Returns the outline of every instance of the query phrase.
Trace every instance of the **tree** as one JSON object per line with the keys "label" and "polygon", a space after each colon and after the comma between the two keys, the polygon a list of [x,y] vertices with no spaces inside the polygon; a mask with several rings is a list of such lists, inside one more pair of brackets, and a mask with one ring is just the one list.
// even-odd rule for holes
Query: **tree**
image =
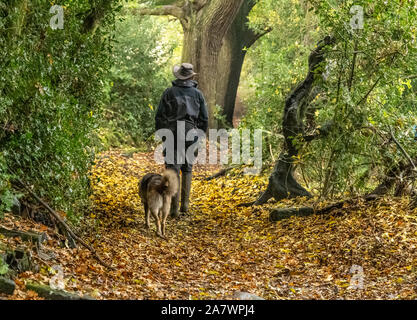
{"label": "tree", "polygon": [[325,61],[325,51],[328,46],[332,44],[334,40],[328,36],[318,43],[317,47],[311,53],[309,59],[309,69],[306,78],[300,83],[296,87],[290,94],[286,100],[282,124],[283,129],[284,141],[283,149],[271,175],[269,180],[269,184],[266,190],[254,204],[261,205],[265,203],[273,197],[278,201],[285,198],[291,198],[301,196],[311,197],[309,192],[297,182],[294,176],[294,162],[299,153],[300,143],[297,139],[301,137],[302,142],[312,141],[311,140],[320,136],[304,136],[304,122],[306,114],[312,100],[314,100],[318,93],[314,86],[321,77],[324,69],[323,65]]}
{"label": "tree", "polygon": [[199,74],[197,77],[200,87],[205,95],[209,108],[209,124],[212,128],[217,126],[215,115],[215,106],[218,105],[222,107],[228,123],[232,124],[234,108],[241,70],[246,52],[244,49],[249,47],[264,33],[258,34],[250,30],[247,24],[247,16],[255,4],[255,0],[197,0],[193,1],[183,0],[163,1],[164,5],[158,5],[162,1],[156,2],[156,6],[140,9],[136,12],[145,15],[168,15],[173,16],[181,22],[184,34],[182,61],[192,63]]}
{"label": "tree", "polygon": [[[107,101],[106,89],[107,75],[110,65],[112,41],[111,36],[112,29],[119,2],[110,0],[66,1],[61,3],[64,13],[64,28],[56,30],[51,28],[49,23],[54,14],[50,12],[52,4],[41,0],[0,0],[0,66],[2,77],[0,85],[0,211],[5,210],[18,201],[10,195],[20,194],[21,185],[15,179],[20,178],[53,206],[65,211],[72,218],[78,217],[89,204],[88,173],[94,153],[93,143],[101,108]],[[31,198],[23,198],[21,202],[25,208],[31,208]]]}
{"label": "tree", "polygon": [[242,68],[247,51],[257,40],[267,33],[271,31],[270,27],[261,32],[257,32],[251,29],[248,24],[248,16],[252,9],[256,3],[254,0],[246,0],[242,5],[223,41],[223,46],[220,55],[218,66],[217,89],[216,104],[222,107],[222,113],[226,120],[226,125],[233,126],[233,119],[237,94]]}
{"label": "tree", "polygon": [[[381,1],[362,3],[365,22],[363,28],[357,26],[351,1],[336,4],[317,0],[311,3],[319,21],[320,35],[332,34],[332,50],[326,50],[320,44],[311,51],[308,76],[291,91],[283,106],[282,129],[276,133],[282,133],[285,141],[280,157],[270,178],[268,188],[254,204],[261,204],[273,197],[277,200],[299,196],[307,196],[311,194],[297,182],[294,167],[299,168],[306,186],[321,197],[342,197],[364,194],[371,196],[386,194],[394,189],[397,196],[411,191],[415,178],[415,165],[416,145],[414,140],[416,71],[414,62],[417,56],[414,27],[415,12],[399,0],[388,3]],[[269,86],[273,88],[280,79],[280,73],[276,77],[272,77]],[[326,65],[320,52],[321,48],[326,55]],[[320,86],[320,96],[316,93],[315,86]],[[299,77],[295,75],[294,84]]]}
{"label": "tree", "polygon": [[92,0],[94,1],[90,1],[91,7],[86,17],[84,18],[82,31],[85,33],[94,33],[98,27],[101,22],[112,9],[112,3],[115,1],[107,0],[102,0],[96,1]]}

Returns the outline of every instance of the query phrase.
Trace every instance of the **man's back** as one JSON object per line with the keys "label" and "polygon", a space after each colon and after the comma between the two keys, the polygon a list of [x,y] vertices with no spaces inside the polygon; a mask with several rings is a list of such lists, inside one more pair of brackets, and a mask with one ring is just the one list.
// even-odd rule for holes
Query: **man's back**
{"label": "man's back", "polygon": [[208,119],[206,102],[201,91],[197,89],[197,82],[190,80],[180,80],[178,79],[172,82],[173,86],[165,91],[159,105],[156,117],[156,129],[158,130],[164,128],[175,129],[177,125],[177,121],[185,121],[204,131],[207,130]]}

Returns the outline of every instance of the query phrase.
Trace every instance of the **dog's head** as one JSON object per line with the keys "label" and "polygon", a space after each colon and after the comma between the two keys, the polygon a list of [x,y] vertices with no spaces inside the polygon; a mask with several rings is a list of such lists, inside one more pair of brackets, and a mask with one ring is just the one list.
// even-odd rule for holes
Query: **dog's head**
{"label": "dog's head", "polygon": [[165,192],[169,187],[169,181],[166,179],[164,179],[162,184],[162,188]]}

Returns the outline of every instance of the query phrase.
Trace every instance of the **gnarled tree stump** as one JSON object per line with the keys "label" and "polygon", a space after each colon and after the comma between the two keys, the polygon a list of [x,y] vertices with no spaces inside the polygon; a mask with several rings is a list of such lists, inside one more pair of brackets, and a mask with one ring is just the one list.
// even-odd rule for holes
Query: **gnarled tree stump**
{"label": "gnarled tree stump", "polygon": [[[283,118],[283,132],[285,140],[282,152],[269,179],[269,184],[266,190],[254,204],[261,205],[265,203],[273,197],[278,201],[285,198],[292,198],[302,196],[310,197],[311,195],[307,190],[298,183],[294,176],[294,158],[299,154],[299,144],[295,144],[295,139],[300,139],[305,142],[313,139],[304,139],[304,121],[307,110],[311,102],[318,95],[318,90],[314,89],[314,84],[322,75],[324,70],[325,54],[327,47],[335,41],[329,36],[317,43],[316,49],[309,55],[309,70],[305,80],[298,84],[296,88],[291,93],[286,100]],[[316,135],[317,138],[321,135]]]}

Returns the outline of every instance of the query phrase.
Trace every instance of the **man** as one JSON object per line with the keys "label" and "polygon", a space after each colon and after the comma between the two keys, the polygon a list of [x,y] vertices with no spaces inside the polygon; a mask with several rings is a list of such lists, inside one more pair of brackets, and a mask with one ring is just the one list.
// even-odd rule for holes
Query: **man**
{"label": "man", "polygon": [[[183,214],[188,212],[191,187],[192,173],[192,164],[186,159],[178,159],[177,155],[177,151],[184,155],[186,151],[195,141],[186,141],[186,136],[189,131],[193,129],[199,129],[206,132],[208,125],[208,117],[207,106],[203,95],[201,91],[197,89],[198,83],[192,79],[197,75],[193,70],[193,65],[188,63],[184,63],[180,66],[174,66],[173,73],[176,78],[172,83],[172,87],[167,89],[163,94],[156,115],[156,130],[165,129],[171,130],[174,134],[174,163],[168,163],[166,156],[165,161],[166,168],[175,170],[179,176],[180,170],[182,174],[181,185],[181,206],[180,210]],[[172,199],[171,212],[171,216],[175,218],[179,216],[178,208],[180,196],[178,192]],[[185,130],[178,131],[179,125],[179,121],[185,123]],[[177,140],[185,142],[177,145]],[[185,150],[176,150],[179,148],[184,148],[185,144]]]}

